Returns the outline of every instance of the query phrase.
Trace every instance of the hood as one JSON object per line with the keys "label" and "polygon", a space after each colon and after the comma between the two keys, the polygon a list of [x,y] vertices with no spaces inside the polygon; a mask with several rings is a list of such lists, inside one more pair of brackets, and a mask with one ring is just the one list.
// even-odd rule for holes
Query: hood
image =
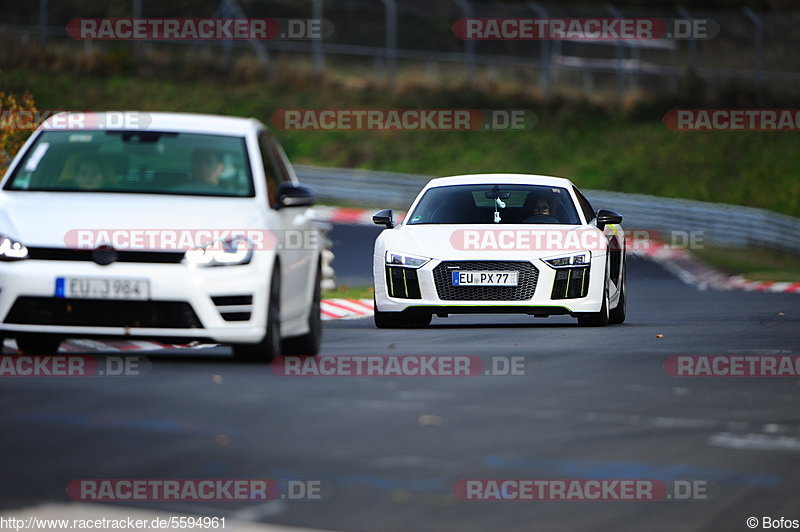
{"label": "hood", "polygon": [[77,230],[159,229],[233,229],[258,228],[261,222],[254,198],[232,198],[138,194],[72,193],[44,192],[14,192],[0,193],[0,232],[17,239],[27,246],[64,247],[67,232]]}
{"label": "hood", "polygon": [[535,225],[531,224],[519,225],[402,225],[382,233],[386,251],[408,253],[441,260],[527,260],[554,257],[560,254],[589,250],[596,254],[605,254],[606,242],[603,232],[591,225]]}

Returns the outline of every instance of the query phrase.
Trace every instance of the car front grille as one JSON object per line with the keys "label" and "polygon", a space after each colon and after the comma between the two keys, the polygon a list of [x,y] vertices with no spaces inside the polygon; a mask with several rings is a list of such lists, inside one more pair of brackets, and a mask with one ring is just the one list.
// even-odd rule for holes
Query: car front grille
{"label": "car front grille", "polygon": [[556,272],[551,298],[554,299],[567,299],[584,297],[587,295],[589,286],[589,267],[583,268],[559,268]]}
{"label": "car front grille", "polygon": [[128,301],[21,296],[15,301],[5,320],[9,324],[77,326],[104,327],[125,327],[179,329],[203,328],[190,303],[178,301]]}
{"label": "car front grille", "polygon": [[[115,252],[117,256],[115,262],[140,263],[163,263],[174,264],[181,263],[186,252],[180,251],[154,251],[132,250],[119,250]],[[28,247],[29,259],[36,260],[79,261],[92,262],[94,250],[87,249],[52,248],[48,247]]]}
{"label": "car front grille", "polygon": [[[529,300],[533,297],[537,282],[539,271],[530,262],[522,261],[447,261],[439,264],[433,271],[434,281],[439,299],[449,301],[518,301]],[[452,286],[452,271],[518,271],[518,286]]]}

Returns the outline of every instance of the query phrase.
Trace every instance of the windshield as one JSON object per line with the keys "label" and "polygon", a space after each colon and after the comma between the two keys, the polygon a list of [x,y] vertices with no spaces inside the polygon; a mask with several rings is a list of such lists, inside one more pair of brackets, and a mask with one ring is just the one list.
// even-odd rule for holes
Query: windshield
{"label": "windshield", "polygon": [[496,185],[459,185],[431,188],[425,193],[408,219],[407,225],[432,224],[562,224],[577,225],[581,223],[572,200],[567,190],[563,188],[532,185],[497,184]]}
{"label": "windshield", "polygon": [[27,152],[5,187],[9,190],[81,192],[147,193],[216,196],[253,196],[253,186],[244,139],[240,137],[167,132],[139,131],[49,131],[41,134]]}

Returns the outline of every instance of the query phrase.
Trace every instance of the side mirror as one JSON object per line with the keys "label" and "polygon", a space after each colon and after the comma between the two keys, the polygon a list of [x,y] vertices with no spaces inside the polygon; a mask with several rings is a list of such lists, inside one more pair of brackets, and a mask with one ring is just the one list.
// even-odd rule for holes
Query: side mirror
{"label": "side mirror", "polygon": [[384,209],[374,214],[372,219],[374,224],[378,225],[382,225],[389,229],[394,228],[393,215],[393,209]]}
{"label": "side mirror", "polygon": [[608,224],[620,224],[623,219],[622,215],[614,211],[602,209],[597,213],[596,219],[597,221],[597,228],[602,229]]}
{"label": "side mirror", "polygon": [[316,197],[313,191],[309,187],[302,185],[296,185],[289,183],[281,183],[278,188],[276,204],[278,209],[286,207],[303,207],[313,205],[316,201]]}

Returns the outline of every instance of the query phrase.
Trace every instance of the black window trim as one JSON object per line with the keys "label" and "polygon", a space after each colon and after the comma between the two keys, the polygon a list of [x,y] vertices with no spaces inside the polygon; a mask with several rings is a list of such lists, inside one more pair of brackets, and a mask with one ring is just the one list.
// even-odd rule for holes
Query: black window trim
{"label": "black window trim", "polygon": [[[573,185],[573,189],[575,193],[582,211],[586,220],[587,224],[596,218],[596,212],[588,200],[580,191],[577,187]],[[587,215],[585,207],[587,207],[591,213],[591,218]]]}

